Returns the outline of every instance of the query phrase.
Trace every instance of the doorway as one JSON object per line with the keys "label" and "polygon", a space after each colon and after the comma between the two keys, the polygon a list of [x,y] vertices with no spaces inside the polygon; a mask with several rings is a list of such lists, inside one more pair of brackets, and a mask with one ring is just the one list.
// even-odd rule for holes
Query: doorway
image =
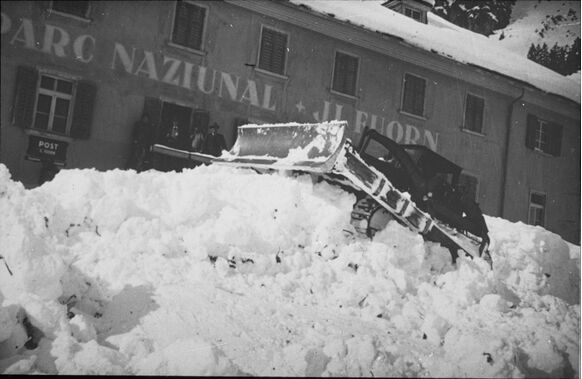
{"label": "doorway", "polygon": [[179,138],[182,144],[187,144],[190,132],[191,108],[167,102],[162,102],[162,108],[160,124],[161,128],[160,129],[161,135],[158,136],[160,141],[163,141],[167,133],[170,131],[173,121],[177,121],[179,128]]}

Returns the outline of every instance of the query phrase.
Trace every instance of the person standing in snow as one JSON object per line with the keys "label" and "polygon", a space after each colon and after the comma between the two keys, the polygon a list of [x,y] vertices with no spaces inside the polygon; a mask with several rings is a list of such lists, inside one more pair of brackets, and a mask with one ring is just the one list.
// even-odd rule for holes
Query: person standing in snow
{"label": "person standing in snow", "polygon": [[219,126],[215,121],[209,128],[209,133],[206,138],[203,151],[206,155],[207,154],[215,156],[220,156],[223,150],[226,150],[226,143],[223,135],[218,132]]}

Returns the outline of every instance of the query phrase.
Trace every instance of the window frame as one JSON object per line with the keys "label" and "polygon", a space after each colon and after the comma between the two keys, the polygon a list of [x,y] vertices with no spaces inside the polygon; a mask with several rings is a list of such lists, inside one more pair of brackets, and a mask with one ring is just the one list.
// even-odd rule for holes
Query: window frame
{"label": "window frame", "polygon": [[[290,50],[289,48],[290,44],[290,33],[286,31],[269,25],[261,24],[259,36],[259,44],[258,44],[256,64],[255,70],[259,72],[274,76],[281,78],[286,79],[288,78],[287,74],[287,70],[288,58]],[[285,56],[283,64],[283,73],[279,73],[260,67],[261,59],[263,36],[264,29],[269,29],[277,33],[284,34],[286,37]]]}
{"label": "window frame", "polygon": [[[547,193],[540,191],[534,190],[530,190],[528,202],[528,212],[527,219],[529,225],[545,227],[546,223],[547,205]],[[531,216],[532,209],[542,209],[542,223],[538,224],[532,223]],[[543,196],[544,201],[544,205],[537,204],[532,202],[532,196],[535,195]]]}
{"label": "window frame", "polygon": [[[31,129],[40,132],[65,136],[72,137],[71,132],[73,117],[75,106],[75,101],[77,93],[77,79],[58,74],[51,72],[41,70],[38,74],[38,78],[35,93],[35,101],[33,111],[33,116]],[[46,96],[51,96],[51,107],[49,115],[49,120],[46,129],[42,129],[36,126],[36,119],[38,111],[39,95],[42,94]],[[57,98],[69,100],[65,130],[64,132],[56,131],[54,129],[54,116]],[[41,88],[41,82],[43,77],[48,77],[58,81],[70,82],[72,85],[71,94],[67,94],[53,90]]]}
{"label": "window frame", "polygon": [[[205,49],[206,45],[207,26],[210,14],[210,8],[206,5],[202,5],[193,1],[185,0],[175,0],[172,15],[172,20],[170,28],[170,35],[168,41],[168,45],[189,51],[195,53],[199,55],[205,55],[206,53]],[[196,6],[205,10],[204,20],[203,22],[201,38],[199,49],[184,45],[174,42],[174,32],[176,24],[178,5],[180,1],[191,5]]]}
{"label": "window frame", "polygon": [[[526,141],[525,145],[527,149],[539,154],[550,157],[560,157],[562,153],[562,149],[564,134],[564,130],[563,125],[539,117],[534,114],[530,113],[527,115],[526,128]],[[534,126],[531,122],[535,122]]]}
{"label": "window frame", "polygon": [[[352,99],[357,99],[358,90],[360,77],[360,66],[361,58],[359,55],[340,49],[334,49],[334,58],[332,61],[332,70],[331,77],[330,92],[339,95],[351,98]],[[336,69],[336,64],[338,53],[355,58],[356,58],[357,62],[357,66],[354,85],[354,94],[349,94],[338,90],[334,88]]]}
{"label": "window frame", "polygon": [[549,122],[545,120],[537,118],[537,124],[534,131],[534,143],[533,150],[546,154],[550,154],[548,150],[549,148],[550,142],[549,140],[550,136],[547,130],[549,126]]}
{"label": "window frame", "polygon": [[53,8],[54,4],[54,0],[51,0],[49,4],[49,12],[68,17],[78,20],[86,22],[90,21],[92,20],[88,17],[91,13],[92,7],[91,1],[87,1],[88,4],[87,9],[85,13],[85,16],[80,16],[73,14],[64,12]]}
{"label": "window frame", "polygon": [[[409,72],[405,72],[402,79],[402,86],[400,108],[400,112],[407,115],[423,119],[426,119],[426,106],[427,100],[428,78],[415,74]],[[410,112],[404,109],[404,102],[406,90],[406,79],[407,75],[420,79],[424,81],[424,90],[422,106],[423,105],[422,114],[418,114]]]}
{"label": "window frame", "polygon": [[[481,135],[481,136],[485,135],[484,131],[485,127],[485,111],[486,107],[485,98],[470,92],[466,92],[465,101],[463,121],[462,130],[474,134]],[[469,96],[482,100],[481,119],[480,131],[475,130],[468,127],[467,122],[468,121],[467,117],[467,113],[469,101]]]}
{"label": "window frame", "polygon": [[[416,8],[404,5],[404,15],[417,21],[422,22],[423,22],[423,12]],[[413,17],[414,13],[417,13],[419,17],[418,19]],[[406,14],[407,10],[408,11],[411,13],[410,15]]]}

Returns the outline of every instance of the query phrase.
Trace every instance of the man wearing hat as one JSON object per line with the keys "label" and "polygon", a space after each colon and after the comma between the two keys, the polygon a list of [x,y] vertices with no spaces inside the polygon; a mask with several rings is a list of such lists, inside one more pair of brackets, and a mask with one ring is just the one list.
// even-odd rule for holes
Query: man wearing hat
{"label": "man wearing hat", "polygon": [[220,156],[223,150],[226,150],[226,145],[225,140],[223,135],[218,132],[219,126],[215,121],[209,128],[209,132],[206,138],[203,153],[215,156]]}

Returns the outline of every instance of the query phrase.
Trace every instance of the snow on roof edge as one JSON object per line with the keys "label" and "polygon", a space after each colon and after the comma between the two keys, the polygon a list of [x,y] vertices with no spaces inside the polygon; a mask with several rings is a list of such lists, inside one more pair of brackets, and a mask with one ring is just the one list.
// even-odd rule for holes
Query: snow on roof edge
{"label": "snow on roof edge", "polygon": [[[553,95],[580,104],[580,86],[574,81],[511,51],[506,49],[484,36],[459,27],[429,12],[428,17],[431,24],[420,24],[416,21],[381,5],[385,0],[336,1],[330,0],[285,0],[290,4],[324,16],[330,17],[357,27],[398,39],[411,46],[425,51],[434,53],[459,63],[485,70],[527,85],[544,93]],[[450,43],[447,39],[459,40],[470,44],[471,49],[464,49]],[[482,50],[498,54],[482,54]],[[422,29],[413,27],[422,25]],[[499,57],[509,57],[505,60]]]}

